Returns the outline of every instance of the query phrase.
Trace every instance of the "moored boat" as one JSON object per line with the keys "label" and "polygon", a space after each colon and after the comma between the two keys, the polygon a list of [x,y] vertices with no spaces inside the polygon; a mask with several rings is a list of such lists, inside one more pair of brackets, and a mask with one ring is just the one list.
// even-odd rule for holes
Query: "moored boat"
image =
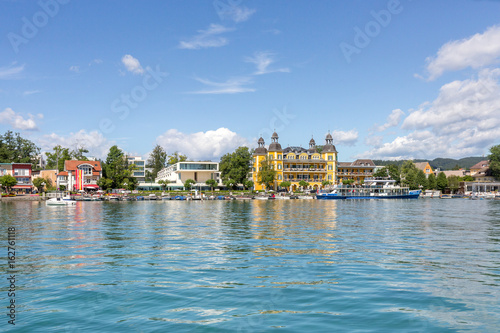
{"label": "moored boat", "polygon": [[421,192],[420,190],[411,190],[407,187],[395,186],[395,180],[385,178],[370,178],[365,180],[365,184],[360,186],[334,186],[332,191],[328,192],[316,193],[316,199],[324,200],[329,199],[337,200],[348,199],[418,199]]}
{"label": "moored boat", "polygon": [[70,196],[66,196],[64,197],[52,198],[46,201],[46,205],[69,206],[67,205],[76,205],[76,201],[71,199],[71,197]]}

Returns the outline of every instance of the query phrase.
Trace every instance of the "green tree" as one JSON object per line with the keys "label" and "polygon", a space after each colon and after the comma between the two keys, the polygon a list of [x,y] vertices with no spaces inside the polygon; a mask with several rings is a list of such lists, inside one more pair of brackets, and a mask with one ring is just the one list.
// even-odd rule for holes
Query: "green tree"
{"label": "green tree", "polygon": [[443,192],[447,187],[448,185],[448,181],[446,175],[442,172],[440,172],[437,177],[436,181],[436,185],[437,189]]}
{"label": "green tree", "polygon": [[238,184],[238,182],[236,180],[232,179],[226,179],[228,180],[224,180],[223,183],[225,186],[231,189],[236,189]]}
{"label": "green tree", "polygon": [[189,158],[185,155],[183,155],[176,151],[171,155],[168,156],[168,165],[171,165],[179,162],[183,162],[187,160]]}
{"label": "green tree", "polygon": [[42,177],[37,177],[32,180],[33,185],[37,188],[38,192],[42,192],[44,190],[44,186],[46,188],[48,188],[52,186],[51,181],[50,179],[40,178]]}
{"label": "green tree", "polygon": [[401,183],[405,186],[407,186],[412,190],[418,189],[417,177],[418,171],[419,171],[415,165],[412,160],[406,160],[401,167]]}
{"label": "green tree", "polygon": [[354,183],[356,181],[353,179],[343,179],[342,182],[344,185],[350,185]]}
{"label": "green tree", "polygon": [[89,153],[89,149],[88,151],[85,147],[77,147],[77,148],[72,151],[71,151],[70,155],[72,160],[85,161],[89,159],[83,154]]}
{"label": "green tree", "polygon": [[437,189],[437,185],[436,176],[432,173],[431,173],[428,178],[427,181],[427,188],[433,190]]}
{"label": "green tree", "polygon": [[497,146],[492,146],[490,149],[490,153],[488,156],[488,158],[490,162],[489,167],[493,176],[496,178],[500,178],[500,145],[495,145]]}
{"label": "green tree", "polygon": [[217,186],[217,181],[213,179],[209,179],[205,182],[207,186],[210,186],[211,190],[212,192],[213,190],[213,188]]}
{"label": "green tree", "polygon": [[248,190],[254,186],[254,182],[252,180],[246,179],[248,180],[245,180],[243,184],[245,188],[246,189]]}
{"label": "green tree", "polygon": [[187,179],[184,183],[184,187],[188,190],[190,190],[192,188],[193,184],[197,184],[196,183],[193,179]]}
{"label": "green tree", "polygon": [[[100,188],[104,190],[112,189],[113,187],[113,180],[111,179],[106,178],[102,177],[104,178],[100,178],[97,183]],[[61,189],[62,191],[62,188]]]}
{"label": "green tree", "polygon": [[156,145],[153,150],[150,154],[145,167],[153,169],[151,170],[152,178],[156,179],[158,172],[167,166],[167,154],[165,150],[159,145]]}
{"label": "green tree", "polygon": [[222,156],[219,165],[219,169],[221,172],[221,176],[223,180],[231,179],[237,182],[237,184],[243,184],[248,179],[248,175],[251,171],[251,167],[252,155],[248,147],[243,146],[238,148],[232,153],[228,153]]}
{"label": "green tree", "polygon": [[290,186],[292,185],[290,181],[284,181],[280,183],[279,186],[286,189],[288,191]]}
{"label": "green tree", "polygon": [[460,185],[460,177],[453,175],[452,175],[447,178],[448,186],[453,194],[455,191],[459,189]]}
{"label": "green tree", "polygon": [[47,152],[45,153],[47,157],[47,163],[46,168],[49,169],[56,169],[60,172],[64,170],[64,164],[66,160],[71,160],[72,158],[69,148],[63,148],[62,146],[58,145],[53,148],[53,153]]}
{"label": "green tree", "polygon": [[39,158],[40,148],[36,146],[33,142],[27,139],[22,138],[19,133],[15,133],[15,134],[11,131],[7,131],[6,133],[0,136],[0,163],[31,163],[34,170],[37,169],[37,165]]}
{"label": "green tree", "polygon": [[159,180],[158,182],[164,191],[168,186],[168,184],[171,182],[168,180]]}
{"label": "green tree", "polygon": [[376,177],[389,177],[394,180],[399,184],[400,182],[400,172],[399,167],[395,164],[389,164],[376,171],[373,176]]}
{"label": "green tree", "polygon": [[468,175],[467,175],[463,177],[461,177],[461,181],[469,182],[474,181],[474,178],[472,176]]}
{"label": "green tree", "polygon": [[267,156],[266,157],[266,158],[261,161],[259,169],[257,178],[259,183],[262,184],[268,189],[273,187],[275,179],[276,179],[276,171],[272,168]]}
{"label": "green tree", "polygon": [[300,185],[302,188],[306,188],[310,185],[309,184],[307,181],[303,180],[302,179],[299,183],[299,187]]}
{"label": "green tree", "polygon": [[325,181],[322,181],[322,185],[323,187],[327,186],[332,185],[332,182],[327,180],[323,180]]}
{"label": "green tree", "polygon": [[422,190],[426,190],[428,187],[428,180],[423,170],[418,170],[417,174],[416,175],[416,182],[418,186],[422,188]]}
{"label": "green tree", "polygon": [[[129,189],[134,189],[137,185],[137,179],[133,175],[133,169],[136,167],[133,165],[128,165],[123,151],[115,145],[110,148],[110,149],[103,167],[104,174],[104,178],[111,180],[111,187],[109,182],[102,181],[101,184],[105,184],[106,189],[113,188],[120,188],[124,187],[124,184],[127,183],[126,187]],[[103,189],[105,188],[100,185]]]}
{"label": "green tree", "polygon": [[0,184],[2,184],[2,187],[5,188],[7,193],[11,192],[11,188],[17,184],[17,179],[14,177],[8,174],[1,177],[0,178]]}

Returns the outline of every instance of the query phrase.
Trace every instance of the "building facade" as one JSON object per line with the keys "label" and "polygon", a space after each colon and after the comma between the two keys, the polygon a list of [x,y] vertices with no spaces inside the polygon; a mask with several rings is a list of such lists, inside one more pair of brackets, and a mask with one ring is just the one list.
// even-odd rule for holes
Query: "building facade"
{"label": "building facade", "polygon": [[13,176],[17,180],[17,184],[11,188],[12,190],[18,193],[31,193],[34,187],[32,181],[32,167],[31,163],[0,163],[0,176],[9,175]]}
{"label": "building facade", "polygon": [[281,183],[287,181],[291,183],[290,190],[296,190],[301,187],[299,184],[302,180],[308,183],[307,188],[314,189],[318,189],[323,187],[323,182],[327,181],[332,184],[336,184],[337,157],[338,153],[333,143],[333,138],[329,132],[325,139],[326,143],[319,152],[317,148],[314,139],[309,140],[309,150],[301,147],[288,147],[283,150],[278,141],[278,135],[275,131],[271,138],[271,143],[267,149],[265,147],[265,140],[261,137],[258,141],[258,148],[256,148],[253,155],[252,178],[255,190],[262,190],[266,188],[266,184],[259,183],[259,172],[263,170],[264,164],[268,163],[270,168],[276,171],[276,177],[272,187],[276,190]]}
{"label": "building facade", "polygon": [[136,178],[139,183],[141,183],[145,182],[146,170],[146,161],[139,156],[127,156],[127,162],[129,166],[133,164],[134,165],[134,169],[132,175],[135,179]]}
{"label": "building facade", "polygon": [[360,184],[364,183],[365,179],[373,177],[374,169],[375,171],[376,166],[372,160],[368,159],[359,159],[352,162],[338,162],[337,177],[339,183],[342,183],[346,181],[351,181],[355,184]]}
{"label": "building facade", "polygon": [[184,182],[188,179],[192,179],[197,183],[192,186],[201,187],[207,187],[205,182],[210,179],[215,179],[220,186],[221,182],[219,167],[219,163],[215,162],[191,162],[186,161],[173,164],[159,171],[155,180],[155,184],[161,180],[169,182],[168,187],[171,188],[184,188]]}
{"label": "building facade", "polygon": [[96,190],[100,187],[96,184],[102,176],[102,169],[100,161],[86,161],[66,160],[64,166],[64,170],[57,175],[57,188],[61,188],[62,185],[68,190],[74,191],[81,190]]}
{"label": "building facade", "polygon": [[434,171],[430,165],[429,162],[416,162],[418,163],[414,163],[417,169],[422,170],[426,176],[427,177],[431,174],[435,173],[434,172]]}

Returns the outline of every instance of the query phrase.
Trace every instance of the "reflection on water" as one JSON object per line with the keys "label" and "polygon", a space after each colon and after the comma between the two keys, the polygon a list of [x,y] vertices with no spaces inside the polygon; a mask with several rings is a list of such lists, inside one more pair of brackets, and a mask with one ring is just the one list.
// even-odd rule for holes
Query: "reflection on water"
{"label": "reflection on water", "polygon": [[[459,330],[494,331],[499,327],[500,235],[500,202],[457,200],[377,201],[255,200],[247,201],[179,202],[79,202],[73,207],[55,207],[36,202],[0,203],[2,227],[15,226],[19,293],[19,324],[27,331],[174,331],[255,332],[281,329],[292,332],[315,331],[454,331]],[[0,285],[2,301],[6,301],[6,284]]]}

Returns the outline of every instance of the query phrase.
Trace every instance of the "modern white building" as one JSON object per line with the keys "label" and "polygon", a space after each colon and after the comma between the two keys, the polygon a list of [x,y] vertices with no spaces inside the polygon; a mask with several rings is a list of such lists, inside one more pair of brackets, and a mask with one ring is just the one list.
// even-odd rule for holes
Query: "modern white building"
{"label": "modern white building", "polygon": [[133,177],[137,178],[138,182],[140,183],[145,182],[146,170],[146,161],[139,156],[127,156],[127,161],[129,165],[134,164],[135,168],[133,172]]}
{"label": "modern white building", "polygon": [[219,163],[215,162],[191,162],[185,161],[183,162],[179,162],[162,169],[158,173],[155,183],[161,180],[165,180],[169,181],[169,187],[184,187],[184,183],[187,179],[191,179],[196,182],[195,187],[207,187],[205,182],[210,179],[215,179],[220,186],[222,184],[219,169]]}

